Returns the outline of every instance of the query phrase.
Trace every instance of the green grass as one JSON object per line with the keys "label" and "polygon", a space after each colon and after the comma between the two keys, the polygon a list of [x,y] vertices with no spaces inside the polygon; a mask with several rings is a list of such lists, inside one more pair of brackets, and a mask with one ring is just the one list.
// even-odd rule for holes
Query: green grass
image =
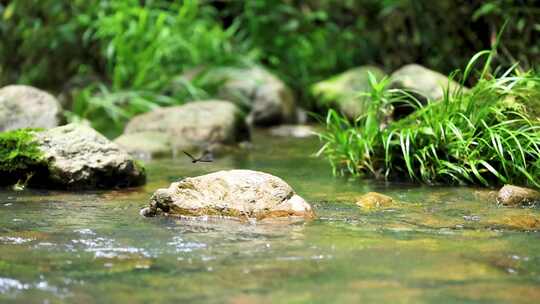
{"label": "green grass", "polygon": [[[355,176],[385,178],[390,180],[403,179],[430,184],[477,184],[487,186],[509,183],[540,187],[540,120],[534,117],[527,106],[534,107],[540,86],[540,76],[532,72],[522,74],[514,67],[496,77],[490,73],[489,67],[494,54],[494,50],[477,53],[463,73],[463,81],[473,73],[475,63],[486,55],[488,61],[478,74],[480,80],[468,91],[446,92],[441,101],[429,101],[425,106],[416,101],[407,92],[386,89],[389,80],[372,81],[371,107],[368,113],[354,122],[350,122],[332,109],[328,112],[325,131],[319,135],[324,144],[318,154],[326,155],[337,175],[351,174]],[[383,128],[381,111],[404,102],[417,109],[414,113]]]}
{"label": "green grass", "polygon": [[172,3],[165,1],[151,1],[147,3],[136,0],[125,0],[121,1],[105,1],[86,15],[79,16],[86,28],[84,35],[87,45],[97,45],[104,62],[104,70],[106,77],[83,88],[74,94],[74,102],[67,116],[70,121],[85,119],[91,122],[93,127],[111,137],[118,135],[126,122],[135,115],[149,111],[157,107],[182,104],[187,101],[207,97],[213,85],[199,81],[199,77],[180,77],[186,72],[206,67],[235,64],[251,58],[248,50],[244,50],[244,44],[233,41],[237,31],[237,26],[233,25],[226,29],[217,21],[216,12],[212,7],[195,0],[190,0]]}
{"label": "green grass", "polygon": [[[40,151],[32,133],[36,129],[18,129],[20,130],[9,131],[0,133],[0,174],[16,175],[20,172],[31,173],[32,168],[46,165],[41,151]],[[8,177],[4,177],[1,179],[5,179]]]}

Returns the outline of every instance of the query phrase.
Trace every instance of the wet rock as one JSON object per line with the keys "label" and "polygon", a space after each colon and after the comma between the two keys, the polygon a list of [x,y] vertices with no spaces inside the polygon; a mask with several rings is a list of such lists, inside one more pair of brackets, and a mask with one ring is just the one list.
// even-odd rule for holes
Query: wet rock
{"label": "wet rock", "polygon": [[56,98],[44,91],[29,86],[21,85],[9,85],[0,89],[0,131],[5,131],[23,128],[51,128],[59,126],[62,110],[60,105]]}
{"label": "wet rock", "polygon": [[417,64],[410,64],[404,66],[392,73],[390,87],[411,91],[420,101],[424,102],[428,99],[433,101],[441,99],[444,95],[444,89],[448,88],[452,94],[462,86],[460,84],[454,81],[449,81],[448,77],[438,72],[429,69]]}
{"label": "wet rock", "polygon": [[297,112],[294,96],[292,92],[284,82],[266,70],[260,67],[249,67],[245,68],[218,68],[208,72],[209,76],[213,81],[222,83],[218,93],[221,98],[232,101],[249,111],[248,121],[258,126],[267,126],[285,123],[293,123],[297,118]]}
{"label": "wet rock", "polygon": [[[140,132],[128,134],[125,134],[115,139],[114,142],[119,145],[135,157],[139,159],[148,159],[168,156],[174,153],[171,137],[165,133],[153,131],[149,131],[147,132]],[[176,145],[179,149],[185,147],[188,151],[192,148],[188,141],[181,144],[176,143]]]}
{"label": "wet rock", "polygon": [[497,203],[508,206],[529,206],[534,205],[540,202],[540,192],[532,189],[510,185],[504,185],[499,191],[497,197]]}
{"label": "wet rock", "polygon": [[355,119],[359,116],[365,114],[369,105],[369,98],[363,96],[359,96],[359,92],[369,92],[371,89],[369,81],[369,72],[378,80],[382,79],[385,74],[380,68],[373,66],[361,66],[350,70],[317,83],[312,86],[310,90],[312,95],[316,98],[318,104],[323,107],[329,107],[337,109],[347,117],[351,119]]}
{"label": "wet rock", "polygon": [[195,150],[200,148],[211,149],[221,145],[231,145],[242,141],[249,140],[249,130],[242,113],[235,105],[226,101],[212,100],[187,103],[180,106],[159,108],[153,111],[134,117],[127,125],[123,134],[114,141],[132,154],[142,158],[149,158],[173,154],[181,150]]}
{"label": "wet rock", "polygon": [[393,206],[394,201],[391,197],[378,193],[374,192],[370,192],[365,194],[358,198],[356,205],[366,209],[378,209],[387,208]]}
{"label": "wet rock", "polygon": [[316,134],[313,128],[309,126],[305,125],[282,125],[280,126],[274,127],[270,129],[270,134],[274,136],[283,137],[304,138],[309,137],[317,135]]}
{"label": "wet rock", "polygon": [[225,216],[243,218],[256,218],[260,219],[282,217],[299,217],[310,218],[314,216],[311,206],[303,199],[295,193],[289,185],[279,178],[266,173],[248,170],[231,170],[227,171],[221,171],[205,175],[191,178],[186,178],[180,181],[172,183],[167,189],[158,189],[153,195],[150,202],[150,206],[141,210],[141,215],[150,216],[160,214],[182,216]]}
{"label": "wet rock", "polygon": [[120,188],[140,185],[145,183],[146,176],[144,168],[140,165],[127,153],[117,145],[113,143],[93,129],[82,125],[71,124],[55,128],[45,131],[35,133],[39,148],[42,152],[47,164],[48,171],[46,177],[46,182],[56,187],[69,189],[78,188],[90,189],[99,188]]}
{"label": "wet rock", "polygon": [[88,126],[71,124],[42,131],[17,130],[4,133],[0,145],[0,151],[14,145],[19,147],[11,159],[3,159],[0,163],[0,185],[28,185],[32,187],[66,189],[122,188],[144,184],[146,176],[144,168],[131,157],[128,153]]}

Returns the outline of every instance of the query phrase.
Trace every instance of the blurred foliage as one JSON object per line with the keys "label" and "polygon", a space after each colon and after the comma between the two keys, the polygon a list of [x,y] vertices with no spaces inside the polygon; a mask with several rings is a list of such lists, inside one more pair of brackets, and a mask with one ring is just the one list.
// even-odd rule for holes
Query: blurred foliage
{"label": "blurred foliage", "polygon": [[[478,0],[446,1],[412,0],[287,0],[283,1],[261,0],[245,1],[234,1],[229,7],[228,15],[241,22],[240,28],[258,50],[264,63],[277,70],[286,81],[303,97],[307,85],[354,66],[369,64],[380,64],[389,72],[405,64],[415,62],[446,73],[465,65],[470,57],[478,50],[491,47],[496,31],[507,18],[512,21],[505,34],[503,48],[507,61],[518,60],[527,68],[540,61],[540,2],[532,0],[500,0],[482,1]],[[509,54],[519,54],[516,59]]]}
{"label": "blurred foliage", "polygon": [[67,1],[45,0],[28,0],[10,1],[0,0],[0,35],[1,39],[0,50],[0,84],[19,83],[25,83],[47,88],[58,88],[75,73],[87,71],[86,62],[94,68],[99,68],[100,65],[95,55],[95,48],[91,46],[81,47],[85,26],[78,17],[91,12],[94,8],[90,1],[79,0]]}
{"label": "blurred foliage", "polygon": [[0,66],[5,67],[0,73],[0,83],[25,83],[57,91],[67,91],[63,96],[69,109],[68,120],[88,120],[99,130],[112,136],[118,134],[123,124],[133,115],[147,111],[157,106],[182,103],[187,99],[205,97],[202,83],[178,77],[184,72],[202,65],[208,66],[233,64],[250,59],[250,52],[233,39],[237,28],[233,25],[225,29],[219,21],[216,9],[209,5],[202,5],[196,0],[188,0],[179,2],[126,0],[120,1],[60,1],[21,0],[2,3],[0,7],[0,34],[5,37],[0,50]]}
{"label": "blurred foliage", "polygon": [[507,18],[511,21],[505,33],[498,58],[503,66],[519,61],[524,70],[535,67],[540,60],[540,6],[536,0],[440,0],[251,0],[247,1],[211,0],[105,0],[101,1],[63,0],[0,0],[0,84],[25,83],[58,93],[67,91],[67,106],[71,119],[87,119],[102,132],[114,126],[115,134],[129,117],[157,106],[182,102],[211,95],[210,86],[196,77],[178,77],[184,73],[200,68],[256,61],[276,72],[294,89],[304,106],[310,107],[307,87],[313,83],[355,66],[369,64],[381,65],[388,73],[406,63],[416,62],[446,73],[463,66],[477,50],[491,47],[497,29]]}
{"label": "blurred foliage", "polygon": [[87,39],[100,42],[103,57],[107,63],[107,73],[110,77],[111,84],[114,89],[140,89],[160,91],[176,76],[183,71],[204,64],[208,65],[233,63],[240,57],[234,51],[232,38],[236,30],[234,25],[225,30],[217,21],[216,12],[211,6],[200,5],[196,0],[188,0],[180,4],[163,1],[152,1],[142,6],[138,0],[103,2],[95,20],[91,20],[92,16],[85,16],[88,20]]}

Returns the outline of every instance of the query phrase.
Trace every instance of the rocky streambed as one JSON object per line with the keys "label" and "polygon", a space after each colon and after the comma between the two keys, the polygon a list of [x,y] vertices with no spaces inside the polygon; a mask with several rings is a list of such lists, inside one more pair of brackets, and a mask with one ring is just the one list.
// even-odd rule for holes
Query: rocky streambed
{"label": "rocky streambed", "polygon": [[[267,132],[253,134],[253,149],[234,151],[209,163],[193,163],[186,157],[148,161],[147,166],[147,184],[143,187],[108,191],[89,191],[69,192],[27,189],[18,193],[5,188],[0,195],[0,302],[29,303],[44,301],[78,303],[101,302],[159,303],[174,302],[218,303],[409,302],[413,303],[484,302],[500,302],[527,303],[539,296],[538,283],[540,277],[539,210],[533,207],[510,207],[497,204],[497,193],[489,189],[458,187],[423,187],[414,185],[351,181],[333,178],[326,162],[307,156],[319,146],[316,138],[296,139],[270,136]],[[148,206],[156,189],[167,189],[182,180],[230,169],[245,169],[266,172],[283,180],[311,206],[317,217],[312,220],[293,221],[278,224],[264,220],[246,221],[212,216],[199,218],[167,216],[143,217],[139,215],[140,209]],[[369,191],[380,194],[365,196]]]}

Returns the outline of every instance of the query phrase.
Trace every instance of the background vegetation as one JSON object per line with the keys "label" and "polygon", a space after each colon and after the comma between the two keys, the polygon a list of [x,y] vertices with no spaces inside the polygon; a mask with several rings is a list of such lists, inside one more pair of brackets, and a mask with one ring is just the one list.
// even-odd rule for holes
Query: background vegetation
{"label": "background vegetation", "polygon": [[[526,135],[532,131],[537,136],[537,126],[530,122],[521,109],[501,106],[508,96],[529,101],[539,96],[537,67],[540,57],[540,7],[536,0],[339,0],[261,0],[239,1],[215,0],[110,0],[96,1],[74,0],[0,0],[0,86],[15,83],[31,84],[60,95],[69,120],[86,120],[110,138],[120,133],[124,123],[132,116],[158,106],[182,103],[188,100],[210,96],[215,85],[196,75],[204,75],[205,68],[226,65],[262,64],[276,73],[290,85],[305,109],[315,110],[307,89],[313,83],[355,66],[370,64],[382,66],[388,73],[405,64],[415,62],[447,74],[466,65],[477,50],[493,48],[496,35],[505,20],[510,20],[497,48],[498,52],[492,51],[483,73],[465,73],[463,83],[472,87],[472,93],[455,96],[447,95],[442,104],[421,106],[415,115],[383,131],[376,127],[380,108],[404,97],[386,90],[387,80],[373,82],[371,113],[355,122],[346,121],[335,112],[330,112],[326,122],[329,129],[324,138],[327,144],[323,151],[330,158],[335,170],[355,174],[385,175],[406,172],[411,179],[432,183],[447,179],[452,182],[525,181],[538,186],[539,180],[526,175],[533,173],[538,176],[539,161],[530,166],[530,159],[538,158],[538,138]],[[415,119],[420,122],[420,128],[410,123]],[[492,65],[502,69],[491,73]],[[509,160],[517,165],[508,167]],[[484,158],[470,153],[481,153]]]}
{"label": "background vegetation", "polygon": [[[519,60],[521,71],[534,68],[540,57],[540,7],[535,0],[474,0],[470,1],[440,0],[261,0],[239,1],[213,0],[114,0],[95,1],[73,0],[0,0],[0,85],[15,83],[29,84],[60,94],[71,120],[87,119],[97,128],[110,136],[117,134],[127,119],[133,115],[160,105],[179,103],[189,99],[207,97],[213,86],[195,77],[178,77],[196,69],[221,65],[233,65],[255,62],[261,63],[278,74],[292,87],[303,106],[312,110],[312,103],[306,89],[310,84],[352,67],[367,64],[378,64],[389,72],[407,63],[416,62],[445,73],[464,66],[476,51],[491,47],[497,30],[505,19],[511,20],[502,40],[497,63],[507,67]],[[471,76],[469,86],[476,80]]]}

